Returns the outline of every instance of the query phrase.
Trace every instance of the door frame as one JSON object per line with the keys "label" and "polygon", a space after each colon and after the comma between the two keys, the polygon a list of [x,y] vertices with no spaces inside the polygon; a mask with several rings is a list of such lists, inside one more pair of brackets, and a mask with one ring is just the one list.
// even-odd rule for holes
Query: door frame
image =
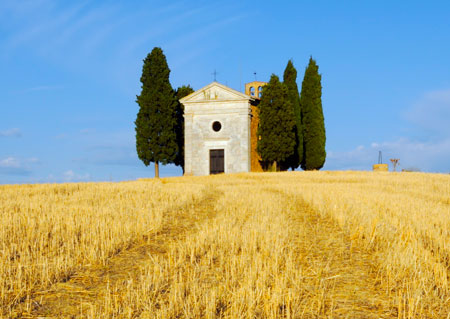
{"label": "door frame", "polygon": [[208,162],[209,160],[209,175],[219,174],[221,172],[217,173],[212,173],[211,166],[211,151],[223,151],[223,173],[225,173],[225,166],[226,168],[225,161],[225,148],[210,148],[208,154],[209,152]]}

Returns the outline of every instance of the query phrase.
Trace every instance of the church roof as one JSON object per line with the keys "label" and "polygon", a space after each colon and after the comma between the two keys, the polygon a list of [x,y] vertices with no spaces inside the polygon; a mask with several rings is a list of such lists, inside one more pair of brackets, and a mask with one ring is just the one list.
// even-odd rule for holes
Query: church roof
{"label": "church roof", "polygon": [[250,96],[235,90],[215,81],[200,89],[181,99],[180,100],[181,103],[189,103],[204,102],[214,100],[228,101],[233,100],[254,100],[254,98]]}

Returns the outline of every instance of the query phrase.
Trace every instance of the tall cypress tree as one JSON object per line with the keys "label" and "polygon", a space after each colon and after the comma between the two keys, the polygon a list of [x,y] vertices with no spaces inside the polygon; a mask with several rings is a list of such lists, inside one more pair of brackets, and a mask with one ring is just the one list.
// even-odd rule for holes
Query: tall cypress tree
{"label": "tall cypress tree", "polygon": [[181,166],[184,174],[184,115],[184,108],[183,104],[179,102],[180,99],[194,92],[193,88],[189,85],[183,85],[177,89],[176,94],[177,100],[178,100],[176,112],[177,123],[176,130],[178,150],[177,155],[175,161],[175,165]]}
{"label": "tall cypress tree", "polygon": [[282,162],[294,154],[295,142],[295,122],[292,105],[290,100],[287,86],[279,81],[278,76],[272,75],[268,84],[264,87],[259,107],[259,121],[257,150],[265,164],[271,166],[276,170],[278,170],[277,164]]}
{"label": "tall cypress tree", "polygon": [[300,98],[300,105],[303,117],[303,134],[304,142],[303,159],[300,166],[305,170],[317,170],[323,167],[326,157],[325,145],[326,140],[324,120],[321,97],[322,91],[321,80],[321,76],[318,72],[318,66],[315,61],[310,56],[309,64],[305,71]]}
{"label": "tall cypress tree", "polygon": [[165,164],[174,163],[178,150],[175,128],[177,124],[176,116],[177,100],[173,89],[169,81],[170,70],[167,64],[166,59],[161,48],[155,47],[150,54],[148,54],[144,61],[142,75],[140,79],[142,86],[141,94],[137,96],[137,102],[140,107],[135,123],[136,127],[136,147],[138,156],[147,167],[151,162],[155,163],[155,177],[159,178],[159,163]]}
{"label": "tall cypress tree", "polygon": [[298,88],[296,81],[297,77],[297,71],[294,66],[291,59],[289,60],[285,69],[283,77],[283,83],[287,86],[288,90],[288,97],[292,104],[294,113],[295,121],[295,126],[294,128],[296,144],[294,154],[287,159],[283,166],[294,169],[298,168],[303,159],[303,133],[301,112],[300,105],[300,100]]}

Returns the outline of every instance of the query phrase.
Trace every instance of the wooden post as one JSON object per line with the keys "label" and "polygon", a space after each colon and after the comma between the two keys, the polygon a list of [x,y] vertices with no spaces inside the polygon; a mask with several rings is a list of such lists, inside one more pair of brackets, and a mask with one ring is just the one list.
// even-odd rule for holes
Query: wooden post
{"label": "wooden post", "polygon": [[155,178],[159,178],[159,163],[157,160],[155,163]]}

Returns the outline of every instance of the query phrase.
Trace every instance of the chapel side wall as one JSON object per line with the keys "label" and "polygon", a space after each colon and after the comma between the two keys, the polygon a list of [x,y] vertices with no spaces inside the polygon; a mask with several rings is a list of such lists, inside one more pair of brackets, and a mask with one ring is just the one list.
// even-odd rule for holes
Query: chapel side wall
{"label": "chapel side wall", "polygon": [[251,149],[250,153],[251,167],[250,171],[253,172],[262,172],[264,171],[261,164],[262,159],[261,158],[257,151],[257,147],[258,137],[257,132],[259,124],[259,113],[258,108],[256,105],[252,105],[251,108],[252,115],[251,122]]}
{"label": "chapel side wall", "polygon": [[268,82],[257,81],[253,81],[245,84],[245,93],[250,96],[254,97],[255,100],[252,102],[251,109],[251,114],[252,114],[250,127],[251,135],[250,139],[251,143],[250,150],[250,162],[251,160],[250,171],[253,172],[264,172],[263,168],[261,164],[262,160],[260,156],[257,151],[258,136],[257,132],[259,124],[259,108],[256,106],[259,104],[260,94],[262,94],[262,89]]}
{"label": "chapel side wall", "polygon": [[242,135],[241,144],[241,164],[242,162],[241,172],[250,172],[251,167],[250,164],[250,156],[251,146],[250,139],[251,135],[250,126],[250,104],[246,101],[246,112],[241,114],[243,124],[242,126],[244,131]]}

